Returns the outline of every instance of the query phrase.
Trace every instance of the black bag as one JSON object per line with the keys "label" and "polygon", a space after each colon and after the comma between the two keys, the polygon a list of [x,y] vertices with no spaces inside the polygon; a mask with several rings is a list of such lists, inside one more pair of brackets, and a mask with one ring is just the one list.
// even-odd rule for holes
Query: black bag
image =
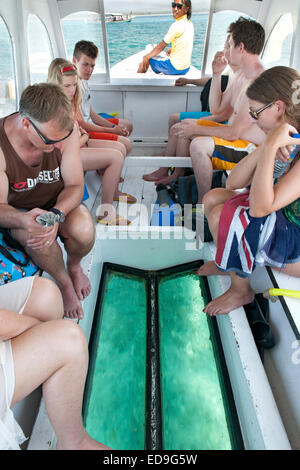
{"label": "black bag", "polygon": [[[180,177],[170,183],[170,196],[174,202],[179,204],[182,208],[183,217],[182,222],[184,222],[184,205],[186,204],[194,206],[197,204],[198,198],[198,193],[196,181],[194,174],[186,176]],[[222,170],[217,170],[213,172],[212,184],[211,188],[222,187],[224,171]],[[206,242],[212,241],[213,239],[209,229],[208,222],[204,215],[204,237],[203,241]],[[192,230],[195,231],[197,225],[196,216],[197,212],[192,214]]]}
{"label": "black bag", "polygon": [[[209,106],[209,96],[211,85],[211,83],[212,79],[209,79],[207,83],[205,85],[202,91],[200,96],[201,106],[202,111],[210,111]],[[221,91],[224,92],[227,87],[229,78],[228,75],[222,75],[221,80]]]}
{"label": "black bag", "polygon": [[27,276],[31,276],[37,273],[39,267],[33,263],[29,256],[25,253],[23,248],[10,234],[8,230],[0,228],[0,286],[5,284]]}

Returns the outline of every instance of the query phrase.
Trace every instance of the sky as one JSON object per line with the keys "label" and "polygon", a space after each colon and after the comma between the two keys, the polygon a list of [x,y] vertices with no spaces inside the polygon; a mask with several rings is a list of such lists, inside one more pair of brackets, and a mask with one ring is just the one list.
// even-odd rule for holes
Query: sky
{"label": "sky", "polygon": [[[127,13],[131,12],[138,14],[153,12],[154,13],[160,12],[161,13],[171,13],[171,0],[104,0],[105,10],[107,12],[116,12]],[[193,11],[208,11],[210,0],[192,0]]]}

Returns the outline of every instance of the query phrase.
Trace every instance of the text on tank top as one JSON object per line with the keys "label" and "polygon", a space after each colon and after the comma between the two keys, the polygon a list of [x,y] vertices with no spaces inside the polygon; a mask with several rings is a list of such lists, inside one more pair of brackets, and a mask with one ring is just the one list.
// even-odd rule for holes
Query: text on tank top
{"label": "text on tank top", "polygon": [[60,169],[62,156],[60,150],[56,148],[50,153],[43,153],[40,164],[33,167],[26,165],[16,152],[10,142],[4,130],[4,123],[6,116],[0,120],[0,146],[3,152],[6,163],[6,172],[9,184],[8,200],[8,204],[16,208],[21,208],[29,210],[37,207],[47,210],[54,206],[58,196],[63,189],[64,185]]}

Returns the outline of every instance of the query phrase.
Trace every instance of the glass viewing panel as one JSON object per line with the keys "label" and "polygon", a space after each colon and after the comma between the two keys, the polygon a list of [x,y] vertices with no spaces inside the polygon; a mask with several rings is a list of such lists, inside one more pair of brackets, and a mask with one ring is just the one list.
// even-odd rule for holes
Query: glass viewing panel
{"label": "glass viewing panel", "polygon": [[68,60],[72,61],[74,48],[75,44],[80,40],[86,40],[94,42],[98,48],[99,52],[94,71],[94,73],[105,73],[106,71],[105,64],[103,38],[101,19],[100,15],[97,13],[83,11],[81,12],[74,13],[63,18],[61,22],[67,51]]}
{"label": "glass viewing panel", "polygon": [[237,21],[240,16],[246,17],[243,13],[235,11],[226,11],[217,12],[213,16],[208,51],[205,75],[212,75],[212,62],[217,51],[223,51],[225,42],[228,34],[228,28],[231,23]]}
{"label": "glass viewing panel", "polygon": [[0,117],[2,117],[16,111],[16,90],[15,73],[14,62],[13,47],[11,38],[8,30],[6,25],[1,16],[0,17],[0,45],[1,43],[0,55]]}
{"label": "glass viewing panel", "polygon": [[271,33],[268,39],[263,55],[263,61],[266,68],[270,68],[277,65],[285,66],[289,66],[290,62],[290,56],[292,47],[293,35],[293,24],[292,17],[291,13],[286,13],[279,19]]}
{"label": "glass viewing panel", "polygon": [[35,83],[44,82],[47,80],[48,68],[53,58],[53,54],[49,36],[46,28],[43,22],[36,15],[30,14],[28,18],[27,32],[28,40],[30,75],[31,84]]}

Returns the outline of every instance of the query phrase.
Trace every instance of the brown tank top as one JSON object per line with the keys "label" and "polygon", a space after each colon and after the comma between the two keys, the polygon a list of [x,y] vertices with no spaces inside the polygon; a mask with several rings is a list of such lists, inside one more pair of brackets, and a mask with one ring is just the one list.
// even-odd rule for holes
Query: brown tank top
{"label": "brown tank top", "polygon": [[63,178],[62,180],[60,169],[62,155],[59,149],[55,148],[52,152],[43,154],[40,164],[33,167],[26,165],[18,155],[11,144],[4,130],[4,123],[6,116],[0,120],[0,146],[3,152],[6,163],[6,172],[9,184],[8,200],[8,204],[16,208],[31,209],[38,207],[47,210],[54,206],[58,196],[64,187]]}

